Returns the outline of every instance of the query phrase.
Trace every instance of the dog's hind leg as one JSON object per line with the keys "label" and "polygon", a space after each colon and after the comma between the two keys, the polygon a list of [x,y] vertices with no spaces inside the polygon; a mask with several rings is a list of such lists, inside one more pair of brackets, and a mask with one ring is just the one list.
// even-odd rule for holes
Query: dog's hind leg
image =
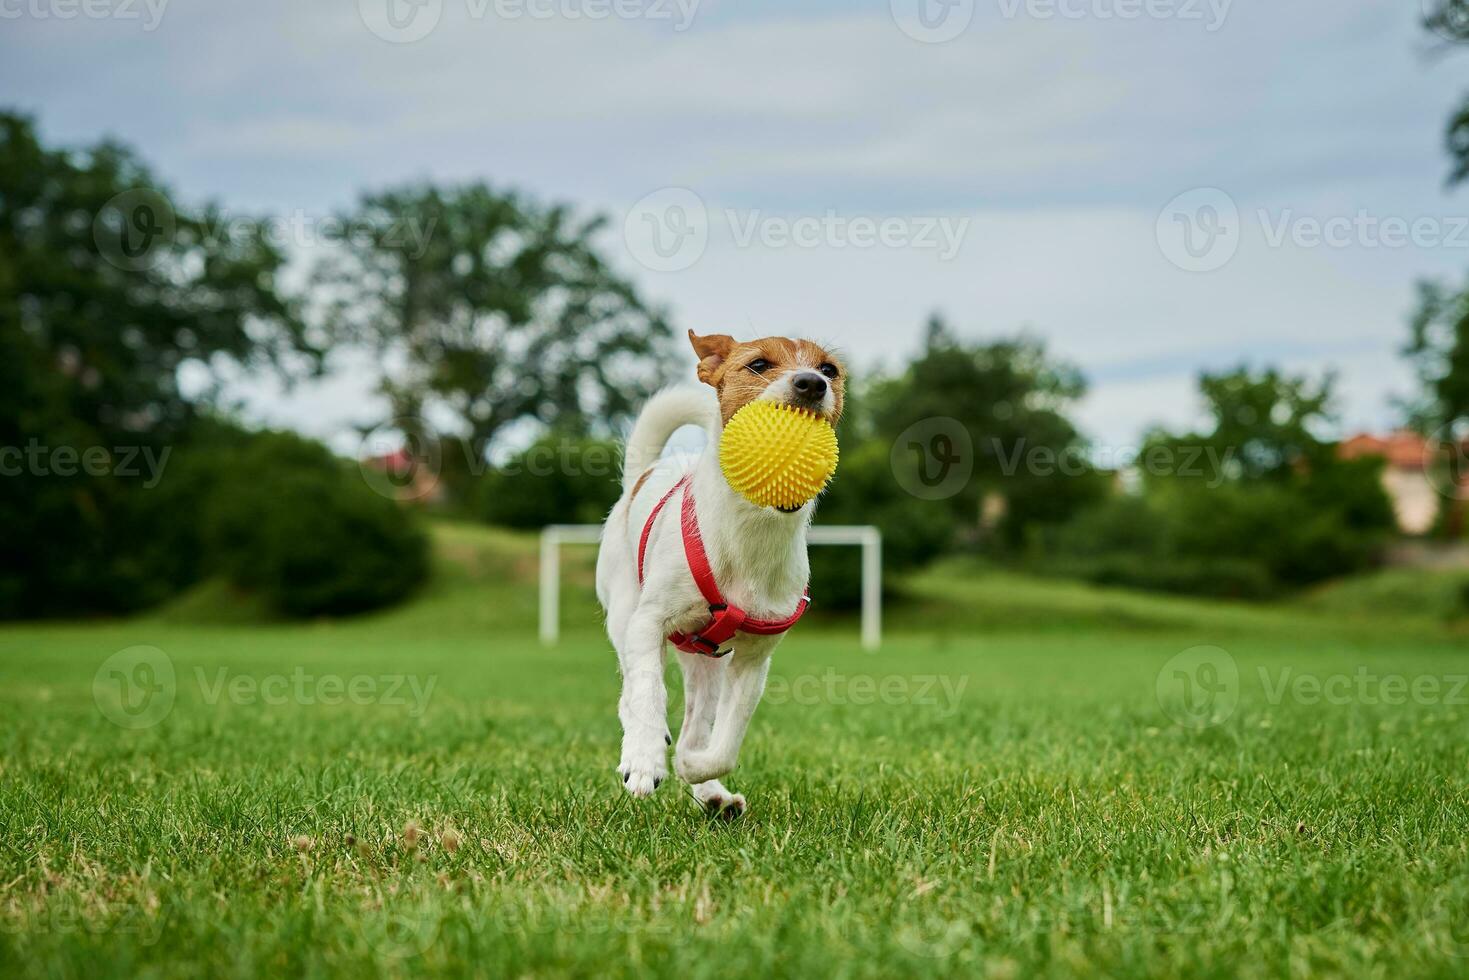
{"label": "dog's hind leg", "polygon": [[664,635],[657,618],[639,609],[630,618],[620,640],[615,637],[623,681],[618,711],[623,731],[621,760],[618,770],[628,791],[637,798],[651,795],[667,775],[667,696],[663,673]]}

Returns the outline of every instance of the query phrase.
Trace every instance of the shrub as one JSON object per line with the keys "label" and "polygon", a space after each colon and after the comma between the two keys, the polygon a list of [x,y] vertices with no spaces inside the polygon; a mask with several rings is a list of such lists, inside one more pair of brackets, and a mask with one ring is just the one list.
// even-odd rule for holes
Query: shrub
{"label": "shrub", "polygon": [[619,448],[611,442],[583,438],[547,436],[493,470],[480,481],[477,511],[489,523],[515,528],[536,529],[550,523],[601,523],[621,494]]}
{"label": "shrub", "polygon": [[[899,486],[891,470],[887,445],[871,440],[844,454],[832,485],[817,506],[817,522],[823,524],[874,524],[883,532],[883,570],[885,576],[924,564],[943,553],[955,534],[952,509],[913,497]],[[812,547],[810,552],[813,601],[823,609],[853,609],[861,604],[861,562],[854,548],[842,547]]]}
{"label": "shrub", "polygon": [[373,491],[355,468],[337,459],[320,445],[287,433],[260,434],[219,473],[207,510],[205,537],[212,564],[238,586],[259,593],[273,608],[289,616],[304,616],[351,613],[379,607],[400,599],[423,580],[428,570],[428,540],[404,509]]}
{"label": "shrub", "polygon": [[1286,474],[1278,479],[1241,480],[1214,487],[1198,480],[1153,480],[1144,497],[1117,496],[1080,513],[1072,521],[1044,536],[1036,549],[1042,568],[1101,582],[1204,595],[1256,598],[1361,570],[1371,564],[1393,528],[1392,508],[1379,484],[1377,463],[1340,463],[1321,458],[1308,472]]}

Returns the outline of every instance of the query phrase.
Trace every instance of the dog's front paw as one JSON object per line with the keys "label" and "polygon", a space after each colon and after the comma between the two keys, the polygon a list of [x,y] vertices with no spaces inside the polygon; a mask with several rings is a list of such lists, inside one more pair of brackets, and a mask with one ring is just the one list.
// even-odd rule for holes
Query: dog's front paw
{"label": "dog's front paw", "polygon": [[655,754],[629,752],[625,751],[618,769],[625,787],[634,797],[641,798],[650,796],[668,775],[667,766],[662,750]]}

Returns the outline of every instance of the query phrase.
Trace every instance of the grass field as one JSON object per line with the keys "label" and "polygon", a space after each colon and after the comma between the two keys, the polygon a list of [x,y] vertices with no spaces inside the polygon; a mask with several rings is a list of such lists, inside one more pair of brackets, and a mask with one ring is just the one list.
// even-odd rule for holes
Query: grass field
{"label": "grass field", "polygon": [[1258,609],[1135,596],[951,565],[913,581],[914,602],[894,612],[883,651],[864,655],[848,622],[804,623],[784,644],[732,787],[750,796],[751,811],[734,823],[706,820],[674,780],[639,804],[618,783],[615,660],[597,628],[584,564],[567,581],[567,642],[552,652],[535,646],[532,543],[485,531],[442,528],[440,576],[428,594],[392,613],[347,623],[258,624],[207,589],[154,617],[115,624],[10,626],[0,638],[0,977],[473,975],[895,975],[1465,976],[1469,955],[1469,631],[1424,612],[1375,612],[1369,595]]}

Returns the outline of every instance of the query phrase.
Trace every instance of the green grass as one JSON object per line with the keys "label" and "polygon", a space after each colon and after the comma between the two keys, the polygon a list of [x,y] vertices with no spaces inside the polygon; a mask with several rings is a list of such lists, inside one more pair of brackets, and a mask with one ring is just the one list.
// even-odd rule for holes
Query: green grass
{"label": "green grass", "polygon": [[[550,652],[534,644],[534,542],[464,526],[439,529],[441,563],[434,587],[402,610],[350,622],[248,624],[227,591],[209,588],[148,619],[91,625],[18,625],[0,631],[0,976],[635,975],[715,977],[778,975],[1463,976],[1469,969],[1469,691],[1451,689],[1469,669],[1464,633],[1422,616],[1371,619],[1306,608],[1261,609],[1147,597],[948,566],[919,578],[881,653],[862,654],[849,623],[803,624],[784,644],[732,787],[749,795],[751,811],[734,823],[708,821],[672,781],[642,804],[625,797],[616,775],[615,660],[597,630],[586,554],[568,570],[566,643]],[[173,707],[148,728],[124,729],[108,719],[117,685],[97,671],[116,652],[141,644],[162,650],[175,672]],[[362,703],[327,704],[289,689],[296,671],[316,677],[411,677],[423,689],[360,689]],[[1210,714],[1170,716],[1179,670],[1220,690]],[[1345,677],[1346,696],[1313,698],[1309,681]],[[1421,695],[1383,699],[1381,678],[1400,676]],[[283,704],[262,703],[256,688],[284,675]],[[1228,652],[1183,654],[1202,643]]]}

